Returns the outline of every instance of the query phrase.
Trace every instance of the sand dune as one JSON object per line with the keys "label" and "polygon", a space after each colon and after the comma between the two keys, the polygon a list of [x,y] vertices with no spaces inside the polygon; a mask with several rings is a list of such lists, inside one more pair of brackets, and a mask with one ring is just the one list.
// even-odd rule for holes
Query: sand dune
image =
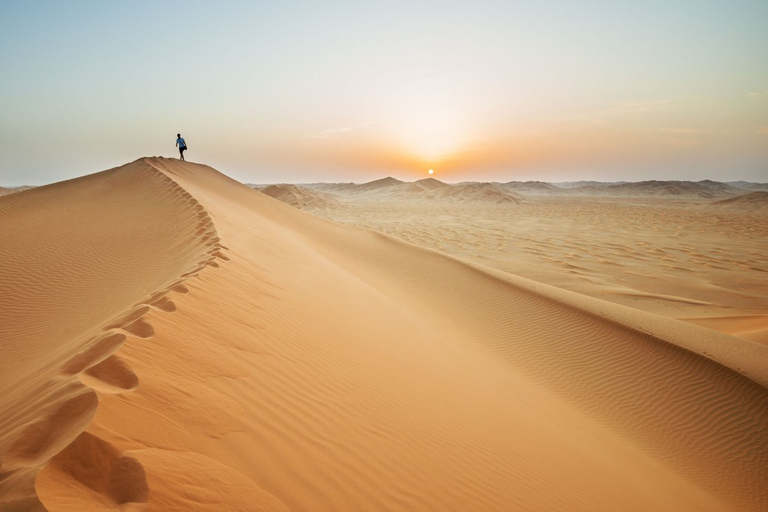
{"label": "sand dune", "polygon": [[672,197],[705,198],[726,197],[740,194],[742,190],[724,183],[707,180],[697,182],[685,181],[663,181],[651,180],[642,182],[607,184],[592,184],[568,189],[568,194],[577,195],[655,197]]}
{"label": "sand dune", "polygon": [[502,203],[519,203],[525,201],[524,197],[512,191],[506,190],[498,185],[487,183],[468,183],[454,185],[447,188],[441,188],[429,196],[430,198],[456,200],[464,202],[487,202],[499,204]]}
{"label": "sand dune", "polygon": [[363,198],[347,193],[343,202],[326,209],[306,209],[314,214],[350,225],[378,231],[406,241],[559,287],[673,318],[740,316],[768,313],[768,256],[759,242],[768,235],[768,218],[765,210],[746,207],[715,207],[710,199],[529,196],[525,202],[496,204],[492,201],[422,201],[418,195],[402,197],[366,194]]}
{"label": "sand dune", "polygon": [[761,191],[754,192],[714,202],[713,205],[722,207],[741,208],[745,208],[753,210],[758,209],[763,210],[768,208],[768,192]]}
{"label": "sand dune", "polygon": [[374,190],[385,189],[390,187],[402,185],[404,182],[391,177],[386,177],[381,179],[372,181],[361,185],[356,190]]}
{"label": "sand dune", "polygon": [[[215,230],[205,210],[183,189],[144,160],[111,171],[3,197],[0,207],[1,252],[0,337],[2,344],[0,395],[1,424],[0,451],[4,477],[0,483],[4,503],[32,503],[36,500],[33,486],[35,473],[68,444],[91,422],[99,402],[94,387],[130,387],[135,376],[113,355],[129,337],[152,337],[152,329],[142,318],[154,308],[169,309],[172,305],[166,295],[183,280],[183,274],[201,268],[210,257],[209,250],[215,246]],[[87,371],[93,387],[81,384],[77,377]]]}
{"label": "sand dune", "polygon": [[320,208],[325,207],[335,202],[334,198],[325,193],[296,185],[288,184],[280,184],[256,188],[265,194],[292,206],[302,208]]}
{"label": "sand dune", "polygon": [[727,183],[705,180],[697,182],[685,181],[656,181],[608,183],[591,181],[571,182],[554,184],[537,181],[497,183],[469,182],[454,184],[445,183],[433,178],[424,179],[413,182],[404,182],[391,177],[388,177],[362,184],[348,183],[335,183],[307,184],[303,186],[316,190],[352,197],[358,200],[368,197],[377,198],[386,193],[391,197],[400,198],[409,195],[432,199],[450,199],[462,201],[481,201],[485,198],[470,191],[483,188],[499,202],[520,202],[528,196],[650,198],[662,198],[686,200],[729,198],[743,194],[749,190],[763,191],[766,184],[742,182]]}
{"label": "sand dune", "polygon": [[741,181],[737,181],[735,182],[728,182],[727,184],[744,190],[761,191],[768,191],[768,183],[760,183]]}
{"label": "sand dune", "polygon": [[414,182],[418,187],[424,190],[437,190],[446,189],[452,186],[434,178],[426,178]]}
{"label": "sand dune", "polygon": [[[385,191],[388,200],[399,200],[416,201],[423,200],[434,201],[496,203],[519,203],[525,200],[522,196],[514,192],[506,190],[497,185],[488,183],[464,183],[451,185],[450,185],[431,178],[410,183],[404,183],[396,187],[391,187]],[[380,190],[377,195],[367,194],[369,198],[377,200],[383,198]]]}
{"label": "sand dune", "polygon": [[305,184],[303,187],[345,197],[352,197],[357,201],[370,197],[376,199],[386,194],[391,198],[401,198],[409,196],[437,200],[443,199],[461,201],[481,201],[488,198],[471,191],[482,188],[497,202],[519,202],[530,196],[630,198],[653,198],[691,200],[730,198],[741,195],[750,190],[762,191],[766,189],[766,184],[742,182],[723,183],[710,180],[703,180],[698,182],[686,181],[665,181],[621,182],[617,183],[589,181],[559,183],[555,184],[537,181],[497,183],[469,182],[450,184],[431,178],[424,179],[413,182],[404,182],[391,177],[387,177],[362,184],[348,183],[327,183]]}
{"label": "sand dune", "polygon": [[513,181],[501,184],[499,184],[503,187],[520,193],[529,195],[552,194],[562,193],[564,191],[559,187],[549,183],[537,181],[531,181],[521,182]]}
{"label": "sand dune", "polygon": [[689,322],[707,327],[726,333],[741,337],[762,343],[768,344],[768,315],[764,314],[760,315],[736,316],[714,317],[692,318],[684,319]]}
{"label": "sand dune", "polygon": [[0,198],[0,235],[4,241],[0,270],[0,376],[0,510],[412,510],[764,510],[768,505],[768,346],[555,288],[368,231],[346,227],[308,215],[234,181],[205,166],[153,157],[102,173]]}
{"label": "sand dune", "polygon": [[[326,193],[333,199],[350,199],[356,202],[363,200],[372,200],[377,201],[384,200],[407,201],[420,200],[457,202],[504,203],[518,203],[526,200],[523,196],[498,184],[472,182],[468,183],[448,184],[433,178],[424,179],[413,182],[405,182],[389,177],[359,185],[353,184],[312,184],[307,187]],[[297,205],[276,195],[269,194],[278,199],[288,204]]]}

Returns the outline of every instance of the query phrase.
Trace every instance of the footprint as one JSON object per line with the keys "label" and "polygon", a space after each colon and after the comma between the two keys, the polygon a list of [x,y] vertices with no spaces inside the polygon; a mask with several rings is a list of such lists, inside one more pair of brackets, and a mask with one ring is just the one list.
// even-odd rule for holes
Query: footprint
{"label": "footprint", "polygon": [[106,327],[106,329],[125,328],[126,325],[128,325],[144,316],[150,309],[148,305],[141,305],[135,309],[125,315],[118,320],[114,323]]}
{"label": "footprint", "polygon": [[77,355],[68,361],[62,370],[63,375],[74,375],[102,361],[118,350],[126,340],[125,334],[121,333],[107,332],[89,348],[85,351]]}
{"label": "footprint", "polygon": [[70,443],[90,424],[96,412],[98,405],[98,399],[96,393],[88,388],[85,392],[67,400],[61,404],[52,412],[36,422],[28,426],[10,447],[3,460],[3,469],[12,469],[16,467],[26,467],[38,465],[43,463]]}
{"label": "footprint", "polygon": [[110,477],[112,469],[120,454],[117,448],[98,437],[88,432],[83,432],[68,446],[53,458],[51,464],[93,490],[100,492],[106,492],[110,485]]}
{"label": "footprint", "polygon": [[171,291],[173,291],[179,293],[185,294],[189,292],[189,290],[184,284],[180,283],[171,287]]}
{"label": "footprint", "polygon": [[159,299],[151,303],[152,308],[153,307],[169,313],[177,310],[175,303],[167,297],[164,296]]}
{"label": "footprint", "polygon": [[143,318],[139,318],[129,324],[122,327],[123,330],[127,332],[136,337],[146,339],[151,338],[154,334],[154,329],[150,323]]}
{"label": "footprint", "polygon": [[120,394],[137,388],[139,384],[139,379],[127,363],[115,354],[100,363],[88,369],[80,375],[80,381],[87,386],[100,392],[108,394]]}
{"label": "footprint", "polygon": [[231,259],[227,256],[225,255],[220,251],[218,251],[213,253],[213,256],[221,259],[225,261],[229,261]]}
{"label": "footprint", "polygon": [[109,495],[120,505],[127,503],[147,503],[149,496],[149,488],[147,482],[146,473],[142,464],[136,459],[130,456],[124,455],[117,460],[112,470],[110,477]]}
{"label": "footprint", "polygon": [[51,465],[93,490],[107,496],[119,505],[127,503],[147,503],[149,496],[149,489],[144,468],[140,462],[133,457],[121,454],[115,446],[88,432],[83,432],[68,446],[53,458]]}

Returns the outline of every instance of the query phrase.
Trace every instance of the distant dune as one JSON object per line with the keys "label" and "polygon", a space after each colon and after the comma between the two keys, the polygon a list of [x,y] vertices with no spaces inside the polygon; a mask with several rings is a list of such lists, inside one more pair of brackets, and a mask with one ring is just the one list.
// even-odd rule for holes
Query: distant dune
{"label": "distant dune", "polygon": [[469,182],[471,183],[449,184],[433,178],[424,179],[413,182],[405,182],[389,177],[359,185],[351,184],[316,184],[308,185],[311,189],[356,200],[415,200],[444,201],[457,203],[468,202],[486,202],[494,204],[513,203],[518,203],[526,200],[523,196],[498,184]]}
{"label": "distant dune", "polygon": [[[466,182],[455,184],[445,183],[434,178],[428,178],[412,182],[404,182],[391,177],[388,177],[362,184],[346,183],[323,183],[302,185],[308,188],[336,194],[354,194],[360,198],[363,193],[413,194],[428,193],[423,196],[431,199],[482,200],[482,197],[474,197],[469,190],[481,186],[489,190],[495,187],[496,191],[490,194],[492,200],[518,202],[526,196],[558,196],[563,195],[581,197],[648,197],[678,199],[707,199],[726,198],[744,194],[747,190],[768,191],[768,184],[741,182],[722,183],[710,180],[694,181],[650,181],[613,183],[590,181],[551,183],[536,181],[498,183]],[[463,189],[465,192],[446,192],[450,189]],[[513,192],[504,200],[504,192]],[[447,191],[443,193],[435,192],[440,190]]]}
{"label": "distant dune", "polygon": [[322,208],[336,201],[327,194],[296,185],[286,184],[279,185],[270,185],[262,188],[258,188],[262,193],[295,207]]}
{"label": "distant dune", "polygon": [[625,182],[602,182],[591,180],[579,180],[581,181],[565,182],[560,182],[554,183],[558,188],[562,188],[566,189],[582,187],[601,186],[599,187],[620,184],[627,183]]}
{"label": "distant dune", "polygon": [[633,183],[607,184],[609,185],[598,184],[569,188],[568,193],[576,195],[625,196],[662,197],[699,198],[727,197],[742,193],[741,189],[723,183],[706,180],[697,182],[681,181],[657,181],[653,180]]}
{"label": "distant dune", "polygon": [[740,181],[735,182],[727,182],[727,184],[741,189],[747,190],[764,191],[768,191],[768,183],[759,183]]}
{"label": "distant dune", "polygon": [[347,196],[353,196],[357,199],[379,198],[383,193],[393,199],[400,198],[418,198],[464,202],[519,203],[529,196],[623,197],[637,197],[667,199],[708,199],[727,198],[743,194],[745,189],[724,183],[707,180],[697,182],[683,181],[648,181],[627,183],[573,182],[557,184],[535,181],[499,183],[466,182],[455,184],[448,184],[433,178],[424,179],[413,182],[404,182],[390,177],[358,185],[351,183],[303,185],[309,189]]}
{"label": "distant dune", "polygon": [[420,188],[431,191],[432,190],[439,190],[449,188],[452,186],[434,178],[427,178],[423,179],[413,182]]}
{"label": "distant dune", "polygon": [[439,189],[429,197],[462,201],[500,203],[519,203],[526,200],[523,196],[512,191],[503,188],[495,184],[485,183],[467,183],[454,185]]}
{"label": "distant dune", "polygon": [[375,190],[386,189],[392,187],[398,186],[403,184],[404,182],[391,177],[386,177],[381,179],[372,181],[361,185],[356,189],[359,190],[365,191],[369,190]]}
{"label": "distant dune", "polygon": [[561,188],[555,185],[549,183],[537,181],[518,182],[512,181],[500,185],[501,187],[521,193],[526,194],[538,195],[541,194],[552,194],[562,192]]}
{"label": "distant dune", "polygon": [[[524,196],[497,184],[485,183],[472,183],[449,184],[433,178],[424,179],[413,182],[404,182],[391,177],[385,178],[362,184],[343,183],[335,184],[315,184],[303,185],[307,190],[321,192],[328,199],[338,199],[359,201],[372,200],[411,201],[415,200],[444,201],[454,203],[475,202],[482,202],[492,204],[517,203],[525,201]],[[289,196],[269,192],[277,199],[295,206],[296,201]]]}
{"label": "distant dune", "polygon": [[[768,506],[768,346],[701,327],[562,290],[370,231],[344,226],[308,214],[243,185],[207,166],[163,158],[144,158],[118,168],[0,198],[0,510],[369,511],[764,511]],[[418,187],[426,195],[451,191],[447,200],[458,206],[469,197],[511,192],[487,184],[456,186],[438,182],[390,183],[372,188]],[[446,207],[439,214],[458,222]]]}
{"label": "distant dune", "polygon": [[768,209],[768,192],[762,191],[757,191],[751,193],[738,196],[723,200],[716,201],[712,203],[714,205],[728,207],[755,209]]}

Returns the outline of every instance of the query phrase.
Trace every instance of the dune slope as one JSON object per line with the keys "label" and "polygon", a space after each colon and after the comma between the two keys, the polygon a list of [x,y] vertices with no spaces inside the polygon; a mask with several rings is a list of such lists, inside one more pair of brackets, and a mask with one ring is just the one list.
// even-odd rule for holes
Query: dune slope
{"label": "dune slope", "polygon": [[[152,328],[142,318],[152,309],[171,310],[175,306],[165,295],[184,278],[182,274],[196,269],[211,258],[209,246],[216,233],[207,213],[187,192],[143,160],[113,170],[4,197],[0,203],[0,330],[0,472],[0,504],[35,507],[36,500],[33,485],[35,473],[56,453],[73,440],[89,423],[99,402],[94,389],[130,387],[136,385],[136,375],[113,355],[128,338],[152,336]],[[84,385],[80,378],[88,378],[91,385]]]}
{"label": "dune slope", "polygon": [[[4,300],[2,311],[22,311],[3,318],[2,361],[12,361],[2,373],[0,510],[112,510],[760,510],[768,506],[768,401],[765,346],[571,294],[476,266],[382,236],[322,221],[247,188],[207,167],[165,159],[143,159],[122,168],[36,190],[2,199],[0,226],[14,243],[1,269],[18,296]],[[30,287],[23,278],[37,272],[39,285]],[[79,222],[84,204],[91,222]],[[35,247],[51,248],[34,256]]]}
{"label": "dune slope", "polygon": [[768,208],[768,192],[764,191],[757,191],[713,202],[713,206],[737,208],[746,208],[754,210],[763,210]]}

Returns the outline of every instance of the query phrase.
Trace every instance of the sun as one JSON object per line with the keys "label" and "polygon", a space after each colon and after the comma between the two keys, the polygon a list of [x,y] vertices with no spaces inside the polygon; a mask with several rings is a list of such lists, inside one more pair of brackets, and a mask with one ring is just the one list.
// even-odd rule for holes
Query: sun
{"label": "sun", "polygon": [[429,169],[428,172],[431,176],[434,172],[434,170],[433,169]]}

